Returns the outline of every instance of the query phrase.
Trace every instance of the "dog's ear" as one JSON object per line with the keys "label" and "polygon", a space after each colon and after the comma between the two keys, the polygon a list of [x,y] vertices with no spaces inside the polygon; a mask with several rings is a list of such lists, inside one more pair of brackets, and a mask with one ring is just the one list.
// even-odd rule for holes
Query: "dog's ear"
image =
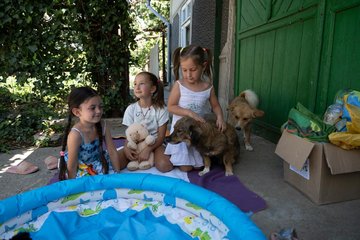
{"label": "dog's ear", "polygon": [[245,92],[241,92],[239,96],[241,98],[246,100],[246,99],[245,96],[246,98],[246,93]]}
{"label": "dog's ear", "polygon": [[253,112],[253,116],[254,118],[259,117],[260,117],[264,116],[265,112],[261,110],[257,109],[256,108]]}
{"label": "dog's ear", "polygon": [[227,111],[232,112],[234,111],[236,105],[233,100],[228,106],[227,109]]}
{"label": "dog's ear", "polygon": [[191,125],[189,128],[190,134],[191,142],[197,143],[197,142],[201,141],[201,128],[195,125]]}

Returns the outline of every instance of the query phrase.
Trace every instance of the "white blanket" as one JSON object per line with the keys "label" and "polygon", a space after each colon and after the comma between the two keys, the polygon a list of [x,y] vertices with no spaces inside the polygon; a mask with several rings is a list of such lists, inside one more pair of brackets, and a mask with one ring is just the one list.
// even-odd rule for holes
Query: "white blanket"
{"label": "white blanket", "polygon": [[119,173],[147,173],[159,175],[176,178],[181,179],[185,181],[189,182],[189,179],[186,172],[181,171],[177,168],[175,168],[169,172],[163,173],[159,171],[154,167],[151,168],[147,170],[143,170],[129,171],[128,169],[124,169]]}
{"label": "white blanket", "polygon": [[[120,173],[148,173],[152,174],[159,175],[176,178],[181,179],[185,181],[190,182],[188,176],[186,172],[181,171],[177,168],[176,167],[172,170],[168,172],[164,173],[163,173],[159,171],[154,167],[151,168],[147,170],[142,170],[130,171],[127,169],[126,168],[120,171]],[[119,150],[124,147],[120,147],[116,150]]]}

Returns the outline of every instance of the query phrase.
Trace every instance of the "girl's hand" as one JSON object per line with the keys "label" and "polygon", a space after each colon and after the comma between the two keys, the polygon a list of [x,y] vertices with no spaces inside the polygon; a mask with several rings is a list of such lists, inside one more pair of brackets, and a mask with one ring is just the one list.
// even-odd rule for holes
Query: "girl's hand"
{"label": "girl's hand", "polygon": [[131,149],[126,146],[124,148],[124,152],[127,159],[131,161],[137,161],[138,159],[138,154],[137,156],[136,151]]}
{"label": "girl's hand", "polygon": [[189,114],[187,115],[197,121],[204,123],[206,122],[205,119],[200,116],[194,112],[190,110],[189,109]]}
{"label": "girl's hand", "polygon": [[217,118],[216,124],[219,130],[219,131],[224,132],[226,129],[226,122],[221,118]]}
{"label": "girl's hand", "polygon": [[152,151],[152,149],[148,147],[145,148],[140,152],[138,156],[138,160],[139,162],[146,161],[149,159],[151,151]]}

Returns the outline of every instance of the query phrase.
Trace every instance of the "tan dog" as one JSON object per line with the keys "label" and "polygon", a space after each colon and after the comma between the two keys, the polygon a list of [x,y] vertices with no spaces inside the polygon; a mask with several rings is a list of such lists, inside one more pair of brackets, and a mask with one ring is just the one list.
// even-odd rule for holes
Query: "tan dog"
{"label": "tan dog", "polygon": [[227,128],[223,133],[219,131],[213,118],[205,117],[206,123],[199,122],[189,117],[184,117],[177,121],[174,127],[174,130],[171,135],[167,137],[168,142],[175,144],[180,142],[184,142],[189,146],[195,147],[199,152],[203,158],[204,162],[204,170],[199,172],[200,177],[210,171],[211,161],[210,157],[215,156],[223,157],[221,158],[225,166],[225,175],[228,176],[233,175],[233,170],[232,166],[239,157],[240,150],[240,146],[235,128],[229,124],[227,124]]}
{"label": "tan dog", "polygon": [[233,100],[230,104],[228,108],[230,118],[230,122],[234,125],[237,130],[243,130],[244,139],[246,150],[250,151],[254,150],[250,143],[251,123],[255,118],[264,116],[264,111],[257,109],[257,106],[259,101],[256,93],[249,89],[240,93],[240,95]]}

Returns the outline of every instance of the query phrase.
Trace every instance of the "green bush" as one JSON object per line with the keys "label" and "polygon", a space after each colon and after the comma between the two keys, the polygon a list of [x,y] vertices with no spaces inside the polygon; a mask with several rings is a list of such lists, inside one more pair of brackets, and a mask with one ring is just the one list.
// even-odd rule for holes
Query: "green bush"
{"label": "green bush", "polygon": [[55,110],[52,104],[47,103],[40,97],[32,92],[31,88],[18,88],[20,87],[13,88],[8,85],[2,84],[0,88],[0,152],[4,152],[16,148],[27,146],[31,146],[35,144],[33,136],[35,133],[47,130],[48,132],[49,126],[46,122],[51,119],[60,117],[59,115]]}

